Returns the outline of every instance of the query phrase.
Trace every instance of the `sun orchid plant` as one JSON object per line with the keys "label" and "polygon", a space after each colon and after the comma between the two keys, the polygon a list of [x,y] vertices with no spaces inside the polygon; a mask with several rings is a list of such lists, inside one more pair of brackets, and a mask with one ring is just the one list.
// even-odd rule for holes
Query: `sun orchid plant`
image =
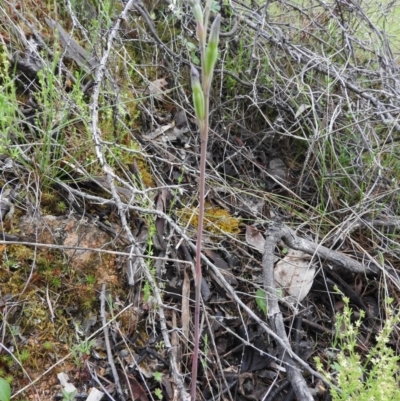
{"label": "sun orchid plant", "polygon": [[199,42],[201,57],[201,79],[198,71],[195,66],[191,65],[191,81],[193,101],[201,138],[200,178],[199,213],[195,269],[195,319],[194,346],[192,366],[191,399],[193,401],[196,399],[196,387],[199,349],[200,325],[200,293],[202,276],[201,265],[201,248],[204,218],[205,177],[206,155],[208,136],[209,112],[209,103],[210,89],[215,65],[218,55],[218,47],[220,27],[220,15],[218,14],[214,20],[211,27],[208,42],[206,40],[211,0],[206,0],[206,5],[204,13],[199,0],[189,0],[197,25],[196,31]]}

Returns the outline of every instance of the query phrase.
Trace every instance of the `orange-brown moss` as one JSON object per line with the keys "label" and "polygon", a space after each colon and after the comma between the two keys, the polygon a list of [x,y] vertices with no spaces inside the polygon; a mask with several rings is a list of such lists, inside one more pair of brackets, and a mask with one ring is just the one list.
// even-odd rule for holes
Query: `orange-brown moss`
{"label": "orange-brown moss", "polygon": [[146,162],[142,159],[137,159],[136,161],[141,177],[143,185],[147,188],[151,188],[156,187],[155,181],[150,171],[150,169]]}
{"label": "orange-brown moss", "polygon": [[[205,217],[204,226],[205,230],[210,232],[215,233],[238,234],[240,230],[241,219],[231,216],[229,212],[222,208],[213,206],[209,203],[206,203],[205,208]],[[198,225],[198,208],[192,207],[186,207],[176,212],[182,221],[190,224],[196,228]]]}

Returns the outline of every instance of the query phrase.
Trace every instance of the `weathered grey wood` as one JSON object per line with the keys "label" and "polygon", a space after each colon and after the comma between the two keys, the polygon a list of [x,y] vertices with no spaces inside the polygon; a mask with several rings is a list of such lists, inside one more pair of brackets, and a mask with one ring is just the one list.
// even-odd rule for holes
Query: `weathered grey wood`
{"label": "weathered grey wood", "polygon": [[292,349],[286,333],[282,314],[280,310],[275,286],[274,275],[274,252],[277,244],[284,236],[289,234],[279,225],[271,225],[266,234],[266,238],[262,262],[263,266],[263,281],[266,294],[267,310],[267,316],[268,322],[272,330],[283,340],[285,347],[277,343],[278,348],[282,356],[282,360],[287,362],[286,367],[288,373],[288,377],[298,400],[303,401],[313,401],[313,398],[301,371],[296,365],[295,361],[286,353],[286,349]]}

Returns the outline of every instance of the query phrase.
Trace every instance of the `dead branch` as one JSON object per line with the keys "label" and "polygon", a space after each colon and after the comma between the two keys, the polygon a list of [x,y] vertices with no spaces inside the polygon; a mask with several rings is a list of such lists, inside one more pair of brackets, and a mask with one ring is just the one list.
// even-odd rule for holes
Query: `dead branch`
{"label": "dead branch", "polygon": [[366,274],[371,273],[377,274],[380,268],[374,263],[370,262],[365,265],[341,253],[299,237],[288,227],[284,225],[276,225],[280,231],[280,238],[284,241],[286,245],[293,249],[302,251],[310,255],[317,255],[324,260],[346,269],[354,273],[362,273]]}
{"label": "dead branch", "polygon": [[109,336],[109,331],[107,322],[105,309],[106,301],[106,285],[103,283],[100,297],[101,303],[101,316],[102,320],[104,337],[109,365],[110,365],[114,380],[117,392],[121,400],[125,400],[124,394],[121,385],[115,364],[113,354],[111,348]]}
{"label": "dead branch", "polygon": [[296,396],[300,400],[314,400],[304,378],[300,370],[295,366],[291,356],[287,354],[286,350],[292,348],[287,336],[282,314],[279,306],[274,277],[274,253],[277,243],[287,234],[276,225],[272,225],[267,232],[264,250],[263,261],[263,270],[264,288],[266,293],[267,307],[267,318],[272,329],[282,340],[286,347],[278,346],[282,355],[282,359],[288,362],[287,367],[288,376]]}

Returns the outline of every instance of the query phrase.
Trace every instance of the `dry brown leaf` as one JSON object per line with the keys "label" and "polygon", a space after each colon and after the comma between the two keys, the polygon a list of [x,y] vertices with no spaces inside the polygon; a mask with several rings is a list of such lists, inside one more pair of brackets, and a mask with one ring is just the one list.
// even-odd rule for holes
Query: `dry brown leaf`
{"label": "dry brown leaf", "polygon": [[315,274],[315,266],[310,263],[311,259],[311,256],[301,251],[289,249],[287,255],[280,261],[276,265],[274,272],[274,277],[275,281],[279,287],[284,289],[288,294],[300,302],[306,297],[311,288]]}
{"label": "dry brown leaf", "polygon": [[246,241],[248,244],[259,252],[263,254],[264,252],[264,248],[265,240],[263,236],[260,232],[259,230],[254,227],[247,225],[246,227],[246,231],[245,235]]}
{"label": "dry brown leaf", "polygon": [[142,387],[135,377],[129,374],[127,374],[128,381],[134,400],[144,401],[148,401],[148,398],[145,391],[144,391]]}
{"label": "dry brown leaf", "polygon": [[202,252],[220,269],[228,270],[229,268],[229,266],[217,253],[212,250],[208,249],[207,249]]}

